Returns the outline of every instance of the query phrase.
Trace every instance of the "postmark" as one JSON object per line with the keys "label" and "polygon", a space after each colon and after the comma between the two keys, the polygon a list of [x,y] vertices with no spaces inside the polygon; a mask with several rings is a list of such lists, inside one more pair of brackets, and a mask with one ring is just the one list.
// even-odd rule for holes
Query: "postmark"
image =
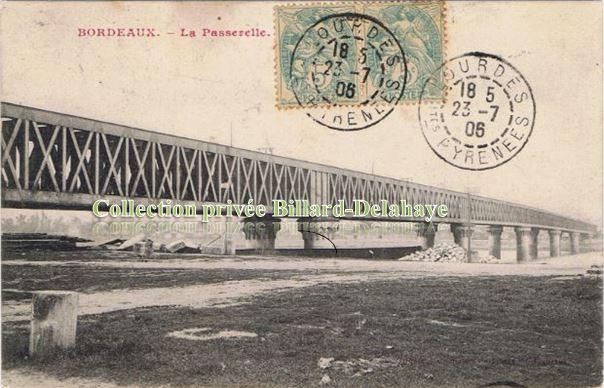
{"label": "postmark", "polygon": [[[277,108],[301,108],[295,93],[297,72],[289,73],[292,67],[301,72],[308,73],[308,69],[300,68],[300,63],[292,64],[294,48],[308,29],[320,20],[332,15],[350,13],[360,14],[378,20],[392,35],[405,51],[407,62],[406,88],[397,103],[417,102],[426,79],[431,75],[436,78],[435,73],[445,58],[446,33],[445,28],[445,4],[440,1],[423,1],[419,2],[340,2],[315,4],[288,5],[275,7],[275,53],[276,63],[275,68]],[[436,86],[424,92],[424,101],[432,100],[441,101],[443,88]],[[332,115],[327,112],[316,113],[313,117],[332,116],[321,121],[338,121],[348,116],[348,112],[341,111]],[[354,101],[339,101],[339,106],[360,104],[364,101],[361,97]],[[334,105],[324,101],[318,105],[331,109]],[[439,80],[443,82],[442,72]],[[310,66],[309,62],[303,65]]]}
{"label": "postmark", "polygon": [[[440,104],[425,104],[421,98],[418,108],[419,120],[423,135],[428,144],[438,157],[457,168],[476,171],[491,169],[506,163],[516,156],[526,145],[532,132],[536,115],[536,106],[531,87],[522,74],[509,62],[495,55],[485,53],[473,52],[451,59],[442,65],[446,88],[446,100]],[[428,78],[426,88],[431,83],[443,85]]]}
{"label": "postmark", "polygon": [[[357,13],[347,12],[338,14],[328,15],[320,19],[306,30],[294,48],[289,73],[296,102],[302,107],[309,109],[307,113],[313,120],[330,128],[341,130],[357,130],[371,126],[385,118],[402,97],[407,79],[407,67],[404,51],[392,33],[377,18]],[[336,109],[324,110],[325,106]]]}

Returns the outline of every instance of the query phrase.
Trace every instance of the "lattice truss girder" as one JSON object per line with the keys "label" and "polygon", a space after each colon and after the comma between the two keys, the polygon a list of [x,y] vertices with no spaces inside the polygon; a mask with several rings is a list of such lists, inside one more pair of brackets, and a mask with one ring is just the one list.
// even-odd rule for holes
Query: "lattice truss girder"
{"label": "lattice truss girder", "polygon": [[[395,204],[403,200],[410,204],[446,204],[449,209],[448,222],[465,222],[468,216],[468,199],[466,194],[412,183],[282,158],[270,158],[260,153],[257,158],[240,156],[235,152],[221,152],[202,146],[207,143],[190,141],[199,147],[152,140],[147,136],[137,136],[137,131],[130,128],[121,135],[105,133],[100,125],[98,130],[88,130],[40,122],[24,118],[7,116],[2,118],[2,139],[1,180],[2,188],[22,192],[49,192],[153,199],[168,198],[185,201],[225,203],[230,200],[234,203],[246,203],[250,200],[271,206],[273,199],[303,199],[313,203],[334,203],[343,199],[347,207],[352,205],[353,200],[360,198],[374,204],[383,199]],[[593,225],[523,206],[472,195],[471,204],[471,220],[479,224],[529,225],[572,230],[593,230]]]}

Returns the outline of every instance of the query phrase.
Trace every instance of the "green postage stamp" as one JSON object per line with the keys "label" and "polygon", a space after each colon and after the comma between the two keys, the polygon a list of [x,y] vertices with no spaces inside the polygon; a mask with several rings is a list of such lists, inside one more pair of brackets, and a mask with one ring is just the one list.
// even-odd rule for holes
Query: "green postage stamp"
{"label": "green postage stamp", "polygon": [[[316,4],[286,5],[275,6],[275,46],[277,107],[284,108],[307,106],[324,107],[338,105],[358,105],[378,102],[379,98],[371,99],[372,90],[382,90],[393,93],[399,85],[401,94],[393,104],[416,103],[427,79],[444,81],[441,66],[445,60],[445,4],[441,1],[406,1],[401,2],[343,2]],[[424,90],[423,101],[442,101],[444,86],[435,84]],[[404,58],[398,71],[392,66],[385,70],[381,63],[387,61],[390,66],[400,57]],[[405,54],[396,58],[396,49]],[[355,34],[355,28],[364,32]],[[386,94],[385,101],[391,103]],[[376,47],[379,42],[382,46]]]}

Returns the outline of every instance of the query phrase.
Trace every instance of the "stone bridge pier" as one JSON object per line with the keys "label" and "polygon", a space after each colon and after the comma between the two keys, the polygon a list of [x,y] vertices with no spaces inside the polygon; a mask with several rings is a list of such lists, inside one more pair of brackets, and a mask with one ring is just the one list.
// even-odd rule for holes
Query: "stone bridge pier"
{"label": "stone bridge pier", "polygon": [[569,233],[570,241],[570,250],[571,254],[576,254],[580,253],[580,233],[576,232],[571,232]]}
{"label": "stone bridge pier", "polygon": [[455,244],[456,244],[467,249],[468,242],[473,234],[474,228],[470,226],[463,224],[451,224],[450,229],[453,234]]}
{"label": "stone bridge pier", "polygon": [[[538,237],[541,229],[539,228],[530,228],[516,227],[517,241],[517,258],[519,262],[538,259],[539,255]],[[547,230],[549,237],[549,257],[558,257],[562,255],[561,246],[561,237],[563,232],[561,230],[553,229]],[[575,254],[579,252],[578,244],[579,238],[575,233],[568,233],[571,237],[571,254]]]}
{"label": "stone bridge pier", "polygon": [[[590,238],[590,234],[568,231],[564,231],[557,229],[548,229],[549,239],[549,249],[550,257],[558,257],[562,255],[561,242],[563,233],[568,233],[570,241],[570,254],[573,255],[583,252],[589,252],[591,249]],[[538,243],[538,239],[540,228],[515,227],[517,242],[517,261],[520,262],[537,259],[539,251]]]}
{"label": "stone bridge pier", "polygon": [[280,224],[281,220],[269,214],[264,217],[252,217],[243,219],[245,239],[249,241],[252,249],[258,250],[262,252],[270,252],[275,250],[275,242],[277,233],[280,229],[281,225]]}
{"label": "stone bridge pier", "polygon": [[549,235],[549,241],[550,257],[559,257],[561,254],[561,236],[562,232],[559,230],[550,230],[548,231]]}
{"label": "stone bridge pier", "polygon": [[581,243],[582,251],[585,252],[591,252],[592,250],[592,243],[591,238],[593,237],[589,234],[581,234]]}
{"label": "stone bridge pier", "polygon": [[538,240],[540,229],[538,228],[531,228],[530,237],[531,241],[530,242],[530,247],[529,256],[531,260],[535,260],[538,259],[539,253],[539,238]]}
{"label": "stone bridge pier", "polygon": [[435,241],[435,236],[438,229],[438,224],[434,223],[417,223],[416,228],[417,236],[420,237],[421,245],[423,250],[434,247]]}
{"label": "stone bridge pier", "polygon": [[339,224],[337,219],[327,218],[299,218],[297,221],[297,226],[298,230],[302,235],[304,242],[304,250],[310,250],[320,248],[333,248],[332,243],[328,240],[333,240],[337,231],[339,228]]}
{"label": "stone bridge pier", "polygon": [[[516,260],[520,263],[538,259],[539,255],[539,236],[541,231],[547,231],[549,238],[549,257],[558,257],[562,255],[561,243],[563,234],[568,234],[570,242],[570,255],[591,251],[591,234],[558,229],[517,226],[513,228],[516,236]],[[333,218],[297,218],[297,228],[303,238],[305,250],[332,248],[331,242],[339,228],[339,219]],[[245,237],[249,242],[250,247],[264,253],[272,253],[275,249],[275,242],[277,234],[281,227],[281,219],[275,218],[270,214],[262,218],[254,217],[243,219]],[[486,229],[488,236],[488,254],[497,258],[502,259],[502,237],[504,226],[500,225],[488,225]],[[415,228],[423,250],[434,247],[436,234],[438,230],[438,223],[416,223]],[[467,250],[468,244],[474,233],[474,226],[460,223],[450,223],[450,229],[453,234],[455,244]]]}
{"label": "stone bridge pier", "polygon": [[[542,230],[547,230],[549,237],[549,249],[550,257],[558,257],[562,255],[561,246],[561,238],[564,233],[568,233],[570,240],[570,254],[575,254],[591,251],[591,235],[587,233],[582,233],[565,231],[558,229],[549,229],[533,227],[519,227],[514,228],[516,236],[516,256],[518,262],[525,262],[538,259],[539,255],[539,235]],[[488,239],[488,254],[501,259],[501,238],[504,227],[500,225],[490,225],[487,227]],[[468,239],[471,239],[473,232],[473,228],[463,224],[450,224],[452,234],[453,232],[455,244],[467,249],[468,243]],[[423,237],[422,248],[426,249],[434,245],[434,235],[436,227],[431,233],[426,225],[419,224],[417,229],[419,236]]]}
{"label": "stone bridge pier", "polygon": [[493,256],[501,260],[501,236],[503,231],[503,227],[498,225],[492,225],[487,228],[488,236],[488,241],[489,255]]}
{"label": "stone bridge pier", "polygon": [[[462,247],[467,250],[468,246],[468,242],[470,241],[474,231],[474,227],[469,225],[461,224],[451,224],[450,229],[453,234],[455,244]],[[470,255],[471,258],[475,259],[475,255]]]}

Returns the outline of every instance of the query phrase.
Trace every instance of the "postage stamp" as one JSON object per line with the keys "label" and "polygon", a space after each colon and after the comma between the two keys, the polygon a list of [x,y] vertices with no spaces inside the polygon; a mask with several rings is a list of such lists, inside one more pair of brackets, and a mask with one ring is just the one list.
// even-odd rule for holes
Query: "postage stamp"
{"label": "postage stamp", "polygon": [[403,95],[407,78],[407,67],[405,55],[400,44],[391,32],[377,19],[366,15],[351,12],[326,15],[306,30],[294,48],[292,56],[292,66],[289,70],[295,99],[299,106],[307,108],[307,115],[317,122],[330,128],[342,130],[352,130],[365,128],[380,121],[390,113]]}
{"label": "postage stamp", "polygon": [[341,105],[365,105],[379,103],[395,104],[401,98],[405,84],[405,59],[402,48],[391,32],[376,19],[362,14],[352,13],[338,13],[321,18],[306,31],[295,46],[292,57],[292,65],[289,70],[292,81],[292,89],[299,106],[316,107],[326,104],[330,106]]}
{"label": "postage stamp", "polygon": [[[445,32],[444,3],[440,1],[422,1],[418,2],[369,2],[287,5],[275,7],[275,32],[276,84],[277,106],[281,108],[304,107],[300,100],[308,102],[309,93],[320,98],[312,101],[313,107],[321,107],[363,105],[377,88],[380,78],[377,71],[370,75],[371,65],[379,65],[380,59],[372,39],[380,39],[386,35],[404,51],[407,63],[404,71],[391,69],[390,81],[397,81],[399,85],[405,84],[404,90],[396,103],[417,102],[427,77],[439,78],[436,73],[445,59]],[[424,91],[424,101],[442,99],[443,87],[436,85]],[[365,19],[346,20],[333,15],[361,15]],[[365,32],[364,40],[359,39],[351,34],[356,28]],[[329,38],[323,42],[319,33],[324,34],[330,32]],[[358,86],[353,96],[352,87],[346,84]],[[380,100],[379,104],[391,104]],[[441,73],[440,82],[445,81]],[[343,79],[343,71],[348,79]],[[384,84],[389,80],[384,76]],[[367,34],[374,27],[372,34]],[[337,36],[337,41],[330,40]],[[327,93],[326,99],[321,98]]]}
{"label": "postage stamp", "polygon": [[[522,74],[507,61],[495,55],[475,52],[453,58],[441,66],[447,91],[445,102],[438,104],[425,104],[420,95],[418,114],[423,135],[431,149],[443,160],[456,167],[468,170],[485,170],[494,168],[507,162],[516,156],[526,144],[532,132],[536,115],[536,106],[531,87]],[[431,90],[430,83],[442,86],[437,71],[435,81],[428,77],[425,90]]]}

